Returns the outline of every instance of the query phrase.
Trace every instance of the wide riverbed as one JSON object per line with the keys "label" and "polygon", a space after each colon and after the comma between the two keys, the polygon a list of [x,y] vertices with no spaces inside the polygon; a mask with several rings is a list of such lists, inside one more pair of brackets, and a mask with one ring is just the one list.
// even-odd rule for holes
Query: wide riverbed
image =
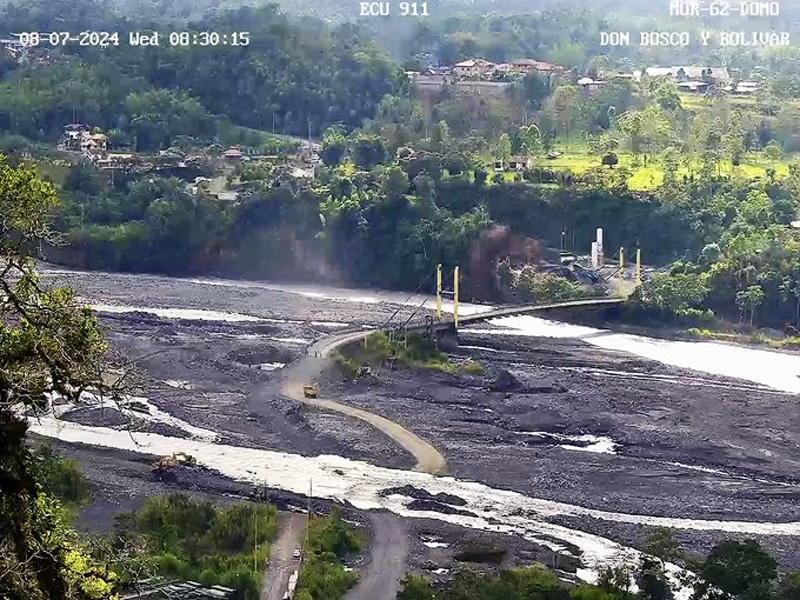
{"label": "wide riverbed", "polygon": [[[314,496],[345,500],[362,509],[385,508],[400,515],[439,519],[473,528],[506,531],[565,552],[571,545],[581,550],[588,580],[602,565],[634,559],[636,551],[614,539],[572,524],[587,522],[606,523],[609,528],[667,526],[688,532],[763,536],[795,543],[800,535],[798,484],[789,479],[772,445],[763,460],[776,460],[775,473],[747,475],[746,484],[729,473],[742,466],[731,457],[721,466],[670,455],[640,455],[644,445],[625,439],[621,451],[615,446],[617,431],[605,418],[579,431],[520,425],[513,420],[520,408],[509,406],[507,421],[515,431],[508,447],[532,444],[530,452],[512,460],[523,474],[525,461],[535,459],[537,468],[550,469],[541,475],[546,488],[509,478],[495,483],[491,468],[470,471],[470,462],[490,464],[494,436],[476,434],[474,450],[469,446],[473,434],[456,430],[462,419],[449,420],[437,403],[418,407],[419,422],[401,412],[415,401],[387,388],[385,405],[373,396],[352,400],[402,423],[443,449],[457,477],[435,477],[407,470],[377,466],[373,460],[354,460],[352,454],[333,456],[307,449],[301,453],[281,451],[292,439],[278,432],[265,447],[246,447],[249,442],[226,443],[232,434],[224,429],[242,413],[230,399],[242,386],[241,382],[222,390],[230,407],[214,422],[214,410],[190,410],[199,396],[212,397],[202,378],[191,383],[179,364],[166,363],[147,367],[158,374],[176,400],[172,405],[162,397],[153,400],[148,419],[162,422],[186,435],[165,435],[151,431],[131,434],[118,428],[46,418],[31,426],[36,433],[74,443],[82,443],[153,455],[188,452],[202,464],[232,478],[303,494],[313,480]],[[312,339],[345,326],[381,326],[400,307],[400,318],[420,305],[433,308],[431,297],[393,292],[303,285],[209,279],[174,279],[155,276],[85,273],[47,268],[44,279],[73,286],[83,299],[112,318],[111,333],[131,347],[150,350],[153,339],[191,345],[187,331],[220,326],[203,334],[207,353],[213,351],[217,339],[244,344],[270,340],[295,352]],[[713,343],[665,341],[525,316],[504,318],[463,332],[490,357],[507,351],[489,347],[492,340],[540,338],[582,344],[606,354],[609,364],[595,373],[580,360],[548,365],[570,381],[577,378],[606,389],[597,373],[614,378],[613,357],[627,355],[707,374],[708,378],[645,369],[635,375],[652,386],[664,382],[680,390],[681,379],[703,386],[705,394],[725,396],[738,386],[715,376],[733,377],[741,382],[737,393],[747,396],[750,389],[769,399],[771,388],[783,411],[787,395],[800,392],[800,356]],[[610,474],[616,468],[631,490],[661,485],[650,471],[635,479],[639,467],[654,463],[677,471],[672,489],[697,487],[698,506],[706,505],[706,495],[742,488],[743,499],[763,483],[772,502],[781,502],[781,518],[769,519],[769,512],[746,519],[747,509],[730,510],[735,518],[725,518],[726,507],[737,498],[723,500],[712,518],[682,518],[670,508],[676,501],[665,496],[660,516],[618,502],[615,490],[582,488],[581,493],[569,493],[570,486],[581,485],[579,470]],[[466,502],[451,513],[410,508],[413,499],[384,490],[407,484],[432,493],[451,493]],[[569,404],[570,396],[523,396],[514,402],[548,402],[547,406],[532,405],[535,413],[548,414]],[[580,468],[566,481],[557,482],[558,461],[568,459]],[[630,429],[644,431],[657,409],[650,408]],[[141,315],[148,316],[148,341],[131,324]],[[490,415],[504,412],[499,403],[471,409]],[[462,315],[484,311],[492,307],[462,304]],[[264,328],[264,333],[231,334],[235,327]],[[540,368],[513,361],[510,365],[523,374]],[[583,438],[594,441],[587,448],[564,442]],[[567,356],[568,346],[559,346],[549,354]],[[281,365],[289,359],[262,360],[264,364]],[[665,426],[651,420],[654,437]],[[770,424],[785,422],[789,432],[793,424],[781,416]],[[534,443],[551,443],[543,454]],[[122,329],[113,320],[130,317]],[[212,391],[219,398],[221,382]],[[588,398],[582,390],[576,398]]]}

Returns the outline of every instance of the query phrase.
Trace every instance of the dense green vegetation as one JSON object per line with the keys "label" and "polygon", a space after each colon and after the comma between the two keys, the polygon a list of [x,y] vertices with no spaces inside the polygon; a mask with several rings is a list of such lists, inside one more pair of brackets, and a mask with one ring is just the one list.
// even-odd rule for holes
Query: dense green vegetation
{"label": "dense green vegetation", "polygon": [[[336,354],[336,362],[349,374],[357,374],[362,366],[377,366],[386,364],[390,362],[397,366],[406,367],[435,369],[447,372],[455,372],[456,367],[438,348],[434,340],[422,334],[388,333],[381,331],[370,335],[362,341],[351,344]],[[471,370],[475,372],[479,369],[472,365]]]}
{"label": "dense green vegetation", "polygon": [[46,406],[49,394],[59,394],[75,402],[83,389],[91,386],[104,393],[110,392],[103,381],[104,357],[107,347],[98,323],[90,311],[79,307],[70,289],[43,290],[39,285],[32,260],[25,256],[24,250],[49,235],[49,214],[58,202],[53,187],[37,179],[29,169],[12,169],[0,158],[0,263],[0,402],[0,574],[0,597],[16,600],[95,600],[108,597],[118,587],[118,578],[103,564],[90,560],[88,548],[68,526],[68,518],[55,494],[63,494],[67,500],[81,500],[85,491],[71,464],[60,463],[45,451],[36,456],[26,442],[27,421],[18,409],[37,410]]}
{"label": "dense green vegetation", "polygon": [[[496,575],[480,574],[467,570],[456,573],[452,581],[435,587],[424,577],[412,575],[405,579],[397,600],[673,600],[676,582],[665,575],[664,561],[676,562],[696,570],[697,576],[689,575],[689,586],[693,588],[692,600],[789,600],[795,598],[800,591],[799,571],[779,577],[775,559],[767,553],[754,541],[725,541],[716,545],[704,560],[689,556],[682,551],[668,532],[657,532],[650,538],[649,549],[653,554],[634,566],[609,568],[601,574],[597,585],[567,585],[545,567],[540,565],[503,571]],[[639,591],[632,592],[634,582]]]}
{"label": "dense green vegetation", "polygon": [[60,501],[65,509],[74,511],[89,501],[89,489],[88,484],[79,467],[78,463],[74,459],[66,458],[54,452],[49,445],[40,445],[34,453],[33,457],[39,472],[39,476],[44,492]]}
{"label": "dense green vegetation", "polygon": [[[67,178],[61,224],[70,231],[71,247],[61,260],[88,267],[172,272],[225,271],[247,276],[310,277],[325,271],[343,274],[354,281],[406,288],[428,280],[438,262],[448,271],[457,264],[469,264],[465,289],[490,298],[498,293],[495,276],[470,263],[471,254],[490,243],[484,238],[494,223],[511,225],[505,251],[513,251],[513,238],[538,238],[555,246],[563,229],[573,233],[578,240],[591,239],[595,226],[605,227],[608,248],[627,247],[629,257],[638,246],[649,264],[679,259],[668,277],[657,277],[642,290],[646,301],[661,311],[708,307],[723,317],[770,324],[797,324],[799,302],[796,291],[798,232],[788,224],[795,219],[800,189],[800,168],[793,166],[784,180],[755,182],[739,177],[672,179],[650,194],[630,192],[620,170],[599,169],[573,179],[572,184],[554,190],[527,181],[488,185],[470,181],[467,175],[435,178],[438,158],[431,154],[426,171],[419,171],[421,159],[360,172],[337,166],[314,184],[282,179],[279,168],[271,173],[272,186],[260,181],[245,183],[241,203],[227,204],[185,191],[181,181],[160,178],[109,185],[88,167],[75,167]],[[585,295],[586,291],[533,275],[520,290],[522,297],[536,297],[544,289],[556,298]],[[674,286],[682,273],[702,276],[691,281],[702,283],[682,290]]]}
{"label": "dense green vegetation", "polygon": [[[211,11],[188,28],[251,31],[250,46],[226,48],[71,48],[54,52],[52,64],[6,65],[0,79],[0,149],[33,152],[42,169],[62,186],[64,201],[57,224],[72,245],[49,252],[50,259],[89,268],[186,273],[210,272],[261,278],[325,278],[411,289],[428,286],[435,265],[462,266],[465,296],[508,301],[572,298],[592,292],[585,286],[528,267],[542,258],[543,249],[574,240],[569,249],[586,253],[595,227],[604,227],[609,253],[640,248],[646,263],[671,269],[642,288],[632,309],[642,317],[708,327],[716,317],[754,325],[797,326],[800,315],[796,232],[790,227],[800,203],[800,166],[792,157],[800,148],[796,48],[739,52],[727,62],[740,78],[757,77],[763,85],[753,97],[685,95],[667,79],[616,80],[589,94],[576,85],[578,77],[649,57],[605,55],[595,39],[606,23],[590,10],[562,9],[511,15],[504,10],[483,21],[471,15],[413,23],[404,56],[418,67],[476,56],[501,61],[523,56],[548,59],[575,68],[560,76],[530,74],[499,97],[473,97],[446,87],[438,97],[416,96],[401,69],[377,50],[364,28],[287,19],[275,6]],[[193,194],[184,180],[170,178],[171,173],[101,172],[86,164],[61,165],[41,149],[74,117],[104,129],[114,148],[199,153],[202,158],[185,177],[218,176],[237,199],[223,201],[204,189]],[[84,14],[99,30],[112,23],[122,33],[145,25],[133,11],[122,21],[109,7],[82,0],[68,10],[39,0],[2,9],[7,28],[36,21],[42,30],[67,26]],[[321,137],[321,163],[301,177],[288,159],[292,144],[263,130]],[[278,155],[222,169],[215,157],[229,143],[240,143],[246,152]],[[519,152],[534,157],[531,169],[496,173],[493,165]],[[164,10],[189,16],[179,3]]]}
{"label": "dense green vegetation", "polygon": [[354,585],[358,579],[355,574],[344,569],[340,562],[344,558],[363,549],[363,540],[340,517],[338,510],[335,506],[329,515],[322,517],[315,517],[310,520],[304,547],[304,560],[301,568],[295,596],[298,600],[340,600],[346,591]]}
{"label": "dense green vegetation", "polygon": [[154,562],[157,573],[163,576],[198,581],[208,586],[221,585],[235,589],[237,600],[254,600],[258,599],[262,578],[262,569],[269,555],[270,543],[277,531],[277,510],[273,505],[238,503],[224,508],[207,501],[194,499],[182,494],[150,498],[137,513],[118,515],[115,534],[118,544],[142,535],[146,541],[144,552],[146,558]]}
{"label": "dense green vegetation", "polygon": [[[382,96],[400,89],[399,71],[370,41],[353,36],[346,28],[333,31],[316,22],[291,23],[272,6],[221,13],[193,26],[193,31],[250,32],[250,45],[224,48],[169,46],[168,33],[173,30],[165,23],[157,25],[121,20],[94,0],[82,0],[57,6],[49,0],[37,0],[18,5],[12,4],[0,12],[2,34],[27,30],[36,22],[40,31],[115,31],[125,38],[124,43],[106,48],[71,46],[52,52],[78,54],[50,65],[13,68],[0,83],[0,129],[34,138],[55,139],[64,124],[75,120],[117,132],[122,139],[136,137],[139,149],[166,148],[177,134],[203,139],[214,131],[214,120],[226,117],[240,125],[299,135],[318,135],[326,125],[341,122],[353,127],[375,111]],[[128,46],[127,34],[148,26],[163,33],[162,45],[143,49]]]}

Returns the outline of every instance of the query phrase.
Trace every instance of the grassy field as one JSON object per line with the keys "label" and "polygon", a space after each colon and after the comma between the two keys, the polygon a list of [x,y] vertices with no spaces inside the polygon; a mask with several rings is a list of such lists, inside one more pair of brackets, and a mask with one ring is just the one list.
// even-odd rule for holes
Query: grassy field
{"label": "grassy field", "polygon": [[[685,109],[702,108],[707,108],[713,105],[714,99],[708,98],[702,94],[684,93],[679,93],[681,104]],[[731,106],[742,108],[752,108],[756,106],[758,100],[753,96],[744,96],[726,95],[725,99],[730,102]],[[793,108],[800,108],[800,100],[793,100],[781,99],[780,103],[784,106],[788,105]]]}
{"label": "grassy field", "polygon": [[44,160],[26,160],[22,162],[27,168],[35,167],[39,175],[45,180],[51,182],[58,188],[62,187],[69,171],[69,167],[60,165]]}
{"label": "grassy field", "polygon": [[[632,154],[624,152],[618,152],[619,163],[615,168],[628,168],[631,172],[629,187],[634,190],[643,191],[657,189],[663,182],[663,163],[659,160],[648,160],[648,164],[645,168],[643,156],[639,155],[638,166]],[[560,157],[550,160],[541,157],[533,162],[535,166],[556,170],[569,171],[575,174],[580,174],[591,168],[601,166],[601,156],[582,150],[565,151]],[[748,153],[741,164],[735,168],[730,161],[721,161],[720,172],[724,175],[732,175],[736,173],[751,179],[766,178],[767,171],[772,165],[761,153]],[[679,176],[688,175],[699,172],[701,167],[700,159],[693,159],[690,168],[682,164],[679,169]],[[785,177],[789,173],[788,162],[782,161],[775,164],[777,178]]]}

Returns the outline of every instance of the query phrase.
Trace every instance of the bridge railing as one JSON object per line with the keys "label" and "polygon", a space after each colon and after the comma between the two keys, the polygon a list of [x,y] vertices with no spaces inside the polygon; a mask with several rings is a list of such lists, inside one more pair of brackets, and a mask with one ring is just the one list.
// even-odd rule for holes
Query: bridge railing
{"label": "bridge railing", "polygon": [[[467,325],[505,316],[511,316],[539,310],[579,308],[595,305],[602,306],[622,303],[625,299],[603,296],[588,296],[560,302],[549,302],[509,305],[489,311],[460,316],[459,325]],[[443,313],[441,319],[436,319],[430,308],[425,314],[413,315],[404,321],[399,320],[374,329],[365,329],[361,327],[350,327],[339,331],[331,337],[346,337],[352,334],[361,333],[368,335],[372,332],[381,331],[422,332],[430,330],[441,330],[452,326],[454,322],[453,313]],[[305,346],[305,353],[309,355],[315,355],[319,354],[318,344],[327,338],[323,337]]]}

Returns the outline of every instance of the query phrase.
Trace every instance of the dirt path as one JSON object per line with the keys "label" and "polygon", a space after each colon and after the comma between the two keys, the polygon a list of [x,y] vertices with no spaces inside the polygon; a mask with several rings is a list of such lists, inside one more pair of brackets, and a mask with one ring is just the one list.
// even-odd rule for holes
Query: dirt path
{"label": "dirt path", "polygon": [[365,410],[345,405],[330,399],[316,399],[306,398],[303,393],[303,386],[316,379],[322,371],[331,352],[341,345],[360,339],[367,333],[362,331],[345,333],[324,338],[310,347],[307,355],[286,370],[286,380],[281,391],[285,396],[309,406],[338,412],[367,422],[387,435],[414,456],[417,462],[415,469],[432,474],[445,474],[449,471],[444,456],[431,444],[397,423],[381,416]]}
{"label": "dirt path", "polygon": [[406,557],[408,553],[408,535],[403,521],[396,515],[384,512],[375,512],[369,514],[372,524],[373,533],[370,545],[370,562],[366,572],[362,574],[359,584],[345,596],[345,600],[395,600],[400,587],[399,583],[405,573]]}
{"label": "dirt path", "polygon": [[281,515],[278,536],[271,549],[269,563],[264,575],[264,579],[261,596],[261,600],[282,600],[287,590],[289,579],[292,572],[300,568],[300,559],[293,557],[294,548],[300,548],[302,538],[306,524],[306,516],[298,513],[286,513]]}

